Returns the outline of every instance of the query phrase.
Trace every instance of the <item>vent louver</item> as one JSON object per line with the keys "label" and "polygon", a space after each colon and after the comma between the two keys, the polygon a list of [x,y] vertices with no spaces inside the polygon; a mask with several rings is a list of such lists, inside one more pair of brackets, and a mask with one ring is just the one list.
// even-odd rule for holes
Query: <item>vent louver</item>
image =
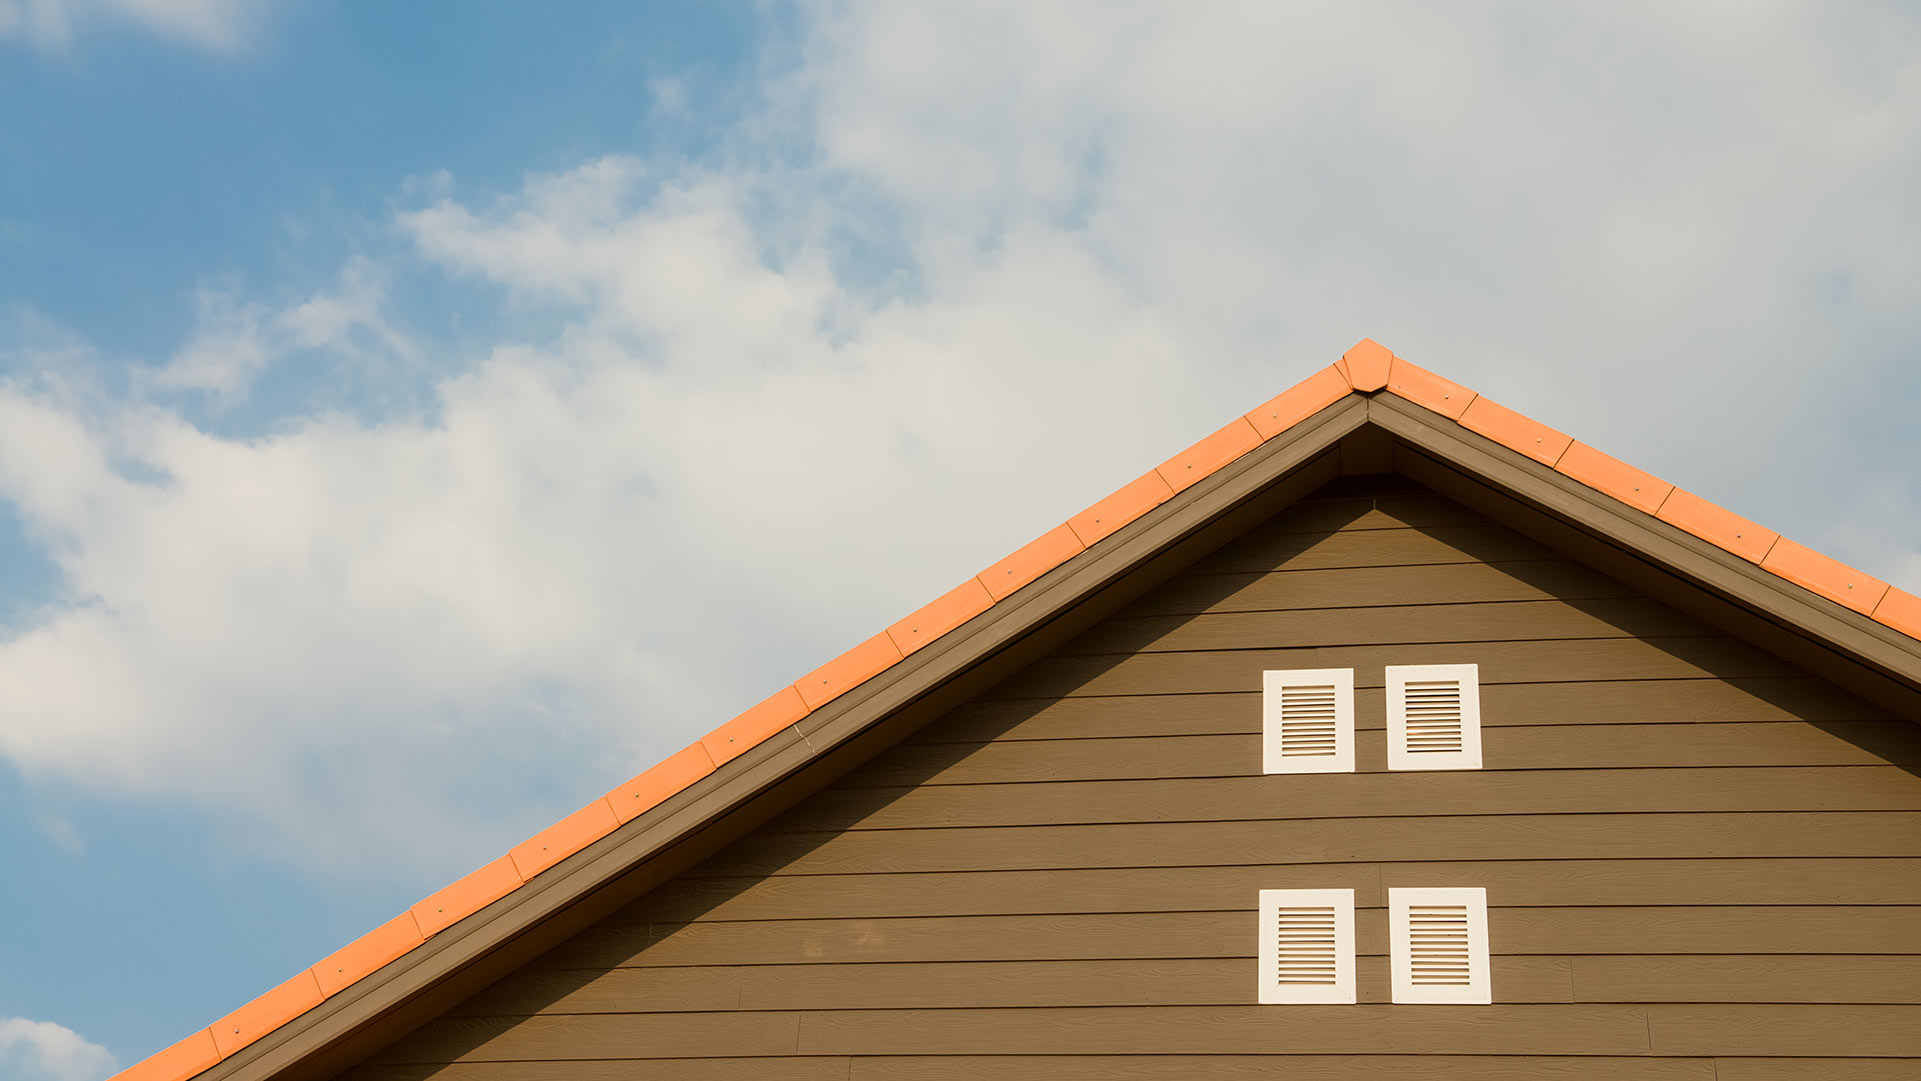
{"label": "vent louver", "polygon": [[1354,766],[1353,673],[1351,669],[1318,669],[1263,672],[1263,729],[1264,735],[1263,768],[1265,773],[1353,772]]}
{"label": "vent louver", "polygon": [[1477,664],[1457,665],[1387,666],[1389,749],[1389,769],[1398,770],[1471,769],[1482,767]]}
{"label": "vent louver", "polygon": [[1425,888],[1389,890],[1393,1000],[1398,1003],[1491,1003],[1485,890],[1480,888]]}
{"label": "vent louver", "polygon": [[1262,1003],[1354,1003],[1354,892],[1350,890],[1264,890],[1259,893],[1260,945],[1260,978],[1258,1000]]}

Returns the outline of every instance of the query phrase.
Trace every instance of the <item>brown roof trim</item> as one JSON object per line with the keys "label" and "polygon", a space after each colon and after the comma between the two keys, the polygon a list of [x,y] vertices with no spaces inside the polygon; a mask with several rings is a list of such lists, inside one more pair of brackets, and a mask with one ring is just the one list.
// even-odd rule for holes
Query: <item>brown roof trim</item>
{"label": "brown roof trim", "polygon": [[[577,929],[621,903],[608,885],[641,865],[684,866],[693,839],[722,837],[766,810],[762,796],[824,773],[809,764],[829,760],[914,700],[893,701],[901,687],[969,684],[1028,650],[998,656],[1014,643],[1041,641],[1044,625],[1073,623],[1053,608],[1065,598],[1084,613],[1107,607],[1093,598],[1131,589],[1216,535],[1215,520],[1273,513],[1282,476],[1339,472],[1341,439],[1366,424],[1394,434],[1394,467],[1486,502],[1461,476],[1490,482],[1518,506],[1668,571],[1726,606],[1764,618],[1768,625],[1844,659],[1824,672],[1881,700],[1908,702],[1921,678],[1921,600],[1748,522],[1363,340],[1337,362],[1199,442],[978,575],[657,765],[217,1023],[119,1074],[116,1081],[315,1076],[316,1064],[344,1064],[353,1050],[523,954],[558,928]],[[1745,625],[1744,633],[1793,647],[1766,626]]]}

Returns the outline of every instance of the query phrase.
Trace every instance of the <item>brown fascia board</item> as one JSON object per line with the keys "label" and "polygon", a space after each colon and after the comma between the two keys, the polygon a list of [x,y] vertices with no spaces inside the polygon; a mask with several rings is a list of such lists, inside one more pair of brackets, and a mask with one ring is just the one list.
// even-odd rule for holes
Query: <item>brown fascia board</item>
{"label": "brown fascia board", "polygon": [[1393,435],[1395,471],[1713,625],[1910,719],[1921,721],[1921,642],[1633,507],[1386,390],[1368,401],[1368,423]]}
{"label": "brown fascia board", "polygon": [[1227,541],[1341,474],[1340,440],[1364,425],[1370,405],[1361,394],[1349,394],[1178,493],[1124,528],[1110,540],[1051,570],[1031,585],[821,708],[488,906],[195,1076],[206,1081],[317,1081],[348,1068],[732,841],[950,708],[992,686]]}

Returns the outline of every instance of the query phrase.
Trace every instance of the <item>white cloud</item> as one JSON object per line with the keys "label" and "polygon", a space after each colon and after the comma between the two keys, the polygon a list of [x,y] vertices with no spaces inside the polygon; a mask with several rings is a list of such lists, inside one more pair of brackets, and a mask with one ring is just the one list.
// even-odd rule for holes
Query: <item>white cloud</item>
{"label": "white cloud", "polygon": [[231,290],[201,289],[198,294],[199,316],[195,336],[161,367],[152,372],[147,381],[155,388],[205,390],[224,403],[243,398],[252,384],[269,366],[296,351],[325,350],[336,361],[377,357],[411,360],[414,347],[381,315],[384,293],[379,273],[362,257],[344,267],[337,292],[319,294],[270,314],[259,304],[245,303]]}
{"label": "white cloud", "polygon": [[1872,544],[1921,505],[1905,467],[1921,444],[1885,391],[1920,332],[1911,297],[1919,178],[1906,152],[1921,121],[1912,19],[1873,7],[1831,26],[1824,8],[1777,5],[1733,32],[1662,6],[1594,8],[1566,27],[1521,4],[1466,18],[1426,6],[1010,5],[822,9],[770,109],[805,137],[796,157],[766,150],[762,115],[703,168],[606,156],[487,199],[456,200],[446,178],[419,184],[398,224],[428,261],[516,304],[555,312],[559,334],[498,345],[439,379],[423,416],[288,415],[266,437],[220,438],[169,405],[171,388],[237,396],[293,349],[347,363],[414,350],[387,320],[385,281],[406,266],[350,265],[336,291],[290,307],[215,295],[196,339],[133,396],[0,384],[0,492],[44,538],[74,600],[0,643],[0,751],[23,770],[121,798],[201,806],[259,847],[315,867],[457,871],[543,821],[554,789],[583,800],[932,596],[1366,336],[1882,574],[1914,574],[1913,546]]}
{"label": "white cloud", "polygon": [[73,1031],[56,1023],[15,1018],[0,1018],[0,1073],[12,1081],[101,1081],[116,1072],[118,1064],[114,1056],[101,1046],[89,1042]]}
{"label": "white cloud", "polygon": [[154,33],[216,51],[230,52],[241,45],[264,6],[256,0],[0,0],[0,36],[18,35],[45,49],[62,50],[69,46],[74,35],[90,23],[123,21],[135,23]]}

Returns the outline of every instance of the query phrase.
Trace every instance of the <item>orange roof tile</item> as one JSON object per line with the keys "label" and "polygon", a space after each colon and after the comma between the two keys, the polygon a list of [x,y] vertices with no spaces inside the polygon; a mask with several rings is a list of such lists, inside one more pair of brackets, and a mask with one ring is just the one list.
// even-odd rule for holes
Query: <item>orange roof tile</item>
{"label": "orange roof tile", "polygon": [[1173,490],[1158,472],[1154,471],[1141,476],[1072,518],[1067,523],[1084,546],[1090,547],[1129,524],[1173,495]]}
{"label": "orange roof tile", "polygon": [[421,901],[409,910],[208,1028],[119,1073],[112,1081],[186,1081],[261,1036],[412,950],[433,935],[497,900],[580,849],[634,819],[832,700],[982,613],[1183,490],[1351,393],[1371,394],[1384,389],[1517,451],[1635,510],[1646,513],[1911,638],[1921,639],[1921,600],[1774,533],[1396,356],[1366,338],[1329,366],[1076,515],[893,626],[826,664],[491,863]]}

